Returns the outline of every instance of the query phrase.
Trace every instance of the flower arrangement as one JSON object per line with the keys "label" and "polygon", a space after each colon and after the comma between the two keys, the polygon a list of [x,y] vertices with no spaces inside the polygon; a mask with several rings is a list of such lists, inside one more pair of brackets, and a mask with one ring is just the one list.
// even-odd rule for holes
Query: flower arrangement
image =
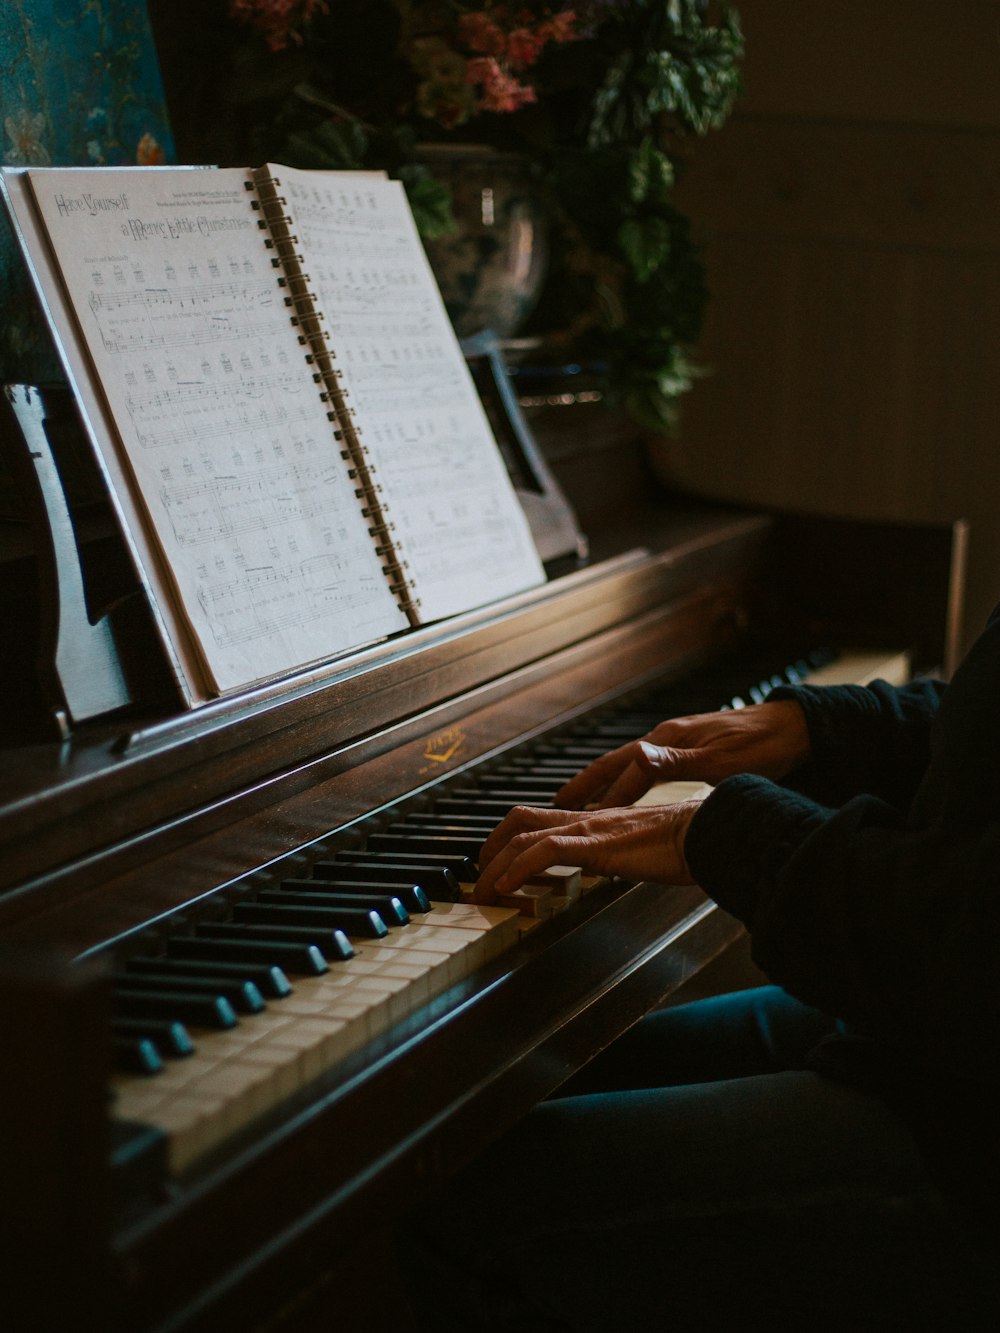
{"label": "flower arrangement", "polygon": [[418,227],[426,239],[441,236],[453,226],[448,191],[419,160],[418,145],[429,142],[480,143],[525,154],[548,205],[555,237],[549,278],[527,331],[601,366],[606,399],[624,405],[640,423],[659,432],[675,428],[678,399],[693,383],[690,349],[699,331],[707,297],[703,266],[686,218],[672,204],[673,183],[693,140],[724,123],[738,94],[743,45],[738,15],[728,4],[695,0],[284,0],[228,0],[233,20],[255,36],[240,52],[236,84],[243,118],[256,124],[252,154],[306,167],[383,168],[404,181]]}

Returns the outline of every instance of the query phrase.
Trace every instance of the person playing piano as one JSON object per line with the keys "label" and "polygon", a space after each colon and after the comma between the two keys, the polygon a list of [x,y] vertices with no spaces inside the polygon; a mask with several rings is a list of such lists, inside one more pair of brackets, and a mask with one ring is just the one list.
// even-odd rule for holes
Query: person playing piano
{"label": "person playing piano", "polygon": [[[553,809],[516,808],[484,844],[477,898],[487,903],[556,863],[593,873],[700,886],[748,927],[754,960],[773,984],[654,1012],[606,1050],[460,1175],[420,1216],[416,1231],[426,1239],[405,1259],[422,1328],[435,1330],[584,1330],[603,1333],[643,1329],[908,1330],[998,1327],[997,1232],[1000,1124],[1000,780],[1000,606],[950,683],[784,688],[753,708],[664,721],[650,735],[602,757],[567,784]],[[697,778],[716,785],[702,801],[631,807],[654,782]]]}

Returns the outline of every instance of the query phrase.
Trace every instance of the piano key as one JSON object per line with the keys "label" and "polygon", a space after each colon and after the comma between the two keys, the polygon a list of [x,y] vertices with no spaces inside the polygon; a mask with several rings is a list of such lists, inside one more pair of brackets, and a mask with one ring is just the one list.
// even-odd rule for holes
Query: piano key
{"label": "piano key", "polygon": [[342,930],[349,934],[378,937],[389,929],[378,913],[369,909],[289,905],[267,902],[237,902],[233,908],[234,922],[239,923],[270,925],[293,925],[323,927]]}
{"label": "piano key", "polygon": [[[328,970],[327,963],[345,961],[353,956],[354,950],[351,941],[342,929],[319,926],[295,926],[280,924],[263,925],[251,923],[220,922],[216,923],[200,923],[196,928],[196,934],[206,939],[239,943],[249,941],[258,942],[271,951],[284,946],[301,946],[310,951],[310,959],[317,957],[321,965],[316,971],[317,976]],[[314,970],[310,965],[309,974]]]}
{"label": "piano key", "polygon": [[401,821],[390,824],[380,832],[386,834],[411,838],[415,836],[448,837],[470,840],[480,847],[496,826],[496,820],[488,820],[482,823],[463,815],[440,815],[434,821],[423,823],[406,823]]}
{"label": "piano key", "polygon": [[281,890],[294,887],[296,891],[310,892],[316,895],[330,896],[349,905],[347,898],[356,900],[354,905],[360,905],[360,900],[366,900],[369,905],[380,911],[378,904],[397,899],[408,912],[424,913],[431,910],[431,903],[424,891],[419,885],[402,881],[394,883],[384,877],[367,880],[341,874],[338,878],[327,878],[316,876],[312,878],[282,881]]}
{"label": "piano key", "polygon": [[112,1058],[116,1068],[140,1074],[149,1075],[160,1073],[163,1068],[163,1062],[156,1046],[149,1038],[141,1036],[114,1035],[112,1041]]}
{"label": "piano key", "polygon": [[170,1169],[180,1173],[229,1136],[267,1112],[366,1043],[517,941],[519,917],[509,910],[448,903],[434,908],[427,916],[380,939],[358,941],[358,955],[333,972],[302,980],[280,1007],[249,1018],[230,1031],[198,1034],[198,1050],[189,1062],[171,1064],[153,1081],[117,1074],[115,1115],[159,1127],[167,1134]]}
{"label": "piano key", "polygon": [[399,887],[411,884],[421,890],[429,900],[456,901],[460,898],[459,880],[448,867],[411,863],[395,864],[384,857],[379,860],[369,859],[348,862],[324,861],[316,863],[311,867],[314,878],[335,880],[344,875],[353,880],[375,881],[391,884],[399,891]]}
{"label": "piano key", "polygon": [[414,829],[406,832],[382,832],[371,835],[368,841],[372,850],[405,852],[409,854],[440,852],[466,856],[471,860],[477,859],[486,837],[477,833],[470,835],[448,834]]}
{"label": "piano key", "polygon": [[198,937],[179,936],[170,940],[167,945],[168,955],[172,957],[200,959],[216,958],[222,960],[257,962],[277,965],[290,974],[318,975],[327,970],[325,955],[311,938],[304,940],[270,939],[266,936],[258,937],[248,933],[225,935],[226,925],[216,935],[206,922],[197,928]]}
{"label": "piano key", "polygon": [[253,982],[267,998],[280,998],[290,993],[292,988],[286,975],[280,967],[266,964],[224,961],[217,959],[198,960],[166,957],[152,957],[140,956],[127,960],[126,972],[167,972],[181,976],[240,979]]}
{"label": "piano key", "polygon": [[439,828],[456,828],[481,830],[487,833],[496,827],[497,820],[492,816],[474,813],[440,812],[428,812],[407,814],[389,824],[385,831],[402,831],[408,828],[434,829]]}
{"label": "piano key", "polygon": [[439,813],[478,813],[490,816],[494,824],[499,823],[510,811],[513,805],[528,803],[515,801],[495,800],[485,797],[475,799],[449,797],[440,797],[435,803],[435,811]]}
{"label": "piano key", "polygon": [[112,1031],[127,1036],[144,1037],[153,1042],[162,1056],[173,1058],[182,1058],[194,1053],[194,1044],[186,1027],[180,1022],[147,1018],[130,1018],[118,1017],[112,1020]]}
{"label": "piano key", "polygon": [[508,788],[519,792],[525,788],[533,788],[556,792],[563,783],[563,772],[572,773],[576,771],[565,764],[565,769],[544,769],[537,765],[525,765],[524,768],[513,768],[493,769],[489,775]]}
{"label": "piano key", "polygon": [[220,978],[190,978],[168,973],[115,973],[114,981],[116,988],[134,991],[145,991],[186,995],[217,995],[226,999],[237,1012],[258,1013],[264,1009],[265,1003],[261,992],[253,982]]}
{"label": "piano key", "polygon": [[376,853],[370,850],[360,851],[344,850],[335,852],[335,862],[347,865],[360,860],[376,860],[378,864],[395,865],[412,864],[416,859],[420,865],[426,864],[430,868],[447,868],[460,884],[474,884],[478,876],[478,870],[473,860],[469,856],[447,852],[420,852],[418,859],[410,852],[380,851]]}
{"label": "piano key", "polygon": [[513,757],[507,762],[517,771],[535,771],[544,775],[548,774],[573,776],[579,769],[579,765],[575,764],[557,756],[546,756],[536,752],[532,752],[520,758]]}
{"label": "piano key", "polygon": [[388,926],[406,925],[411,917],[399,897],[391,894],[354,894],[340,891],[329,885],[324,886],[312,880],[284,880],[278,890],[262,892],[256,900],[260,903],[280,905],[290,903],[307,907],[323,907],[357,909],[376,912]]}
{"label": "piano key", "polygon": [[132,990],[121,987],[114,990],[112,1003],[113,1013],[128,1016],[165,1018],[209,1027],[224,1028],[236,1026],[237,1016],[230,1002],[222,996],[207,994],[184,995],[168,992]]}
{"label": "piano key", "polygon": [[479,801],[502,802],[509,808],[518,804],[551,804],[552,791],[541,786],[534,788],[521,788],[505,786],[499,782],[494,785],[485,779],[480,786],[472,788],[449,788],[449,798],[453,800],[475,802]]}

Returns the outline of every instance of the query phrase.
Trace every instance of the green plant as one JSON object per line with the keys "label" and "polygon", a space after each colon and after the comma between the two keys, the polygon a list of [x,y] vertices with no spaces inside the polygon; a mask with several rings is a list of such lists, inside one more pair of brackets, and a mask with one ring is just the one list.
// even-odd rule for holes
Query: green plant
{"label": "green plant", "polygon": [[606,397],[651,430],[668,431],[676,426],[678,399],[693,383],[692,352],[707,301],[704,267],[688,221],[673,204],[673,186],[693,140],[724,123],[739,92],[743,42],[738,15],[730,5],[699,0],[530,0],[231,0],[231,10],[266,38],[242,51],[238,84],[258,126],[253,152],[304,167],[382,167],[405,182],[418,227],[427,238],[445,234],[452,223],[447,192],[418,161],[417,144],[426,140],[481,142],[526,154],[548,199],[556,241],[549,280],[529,329],[564,350],[602,365]]}

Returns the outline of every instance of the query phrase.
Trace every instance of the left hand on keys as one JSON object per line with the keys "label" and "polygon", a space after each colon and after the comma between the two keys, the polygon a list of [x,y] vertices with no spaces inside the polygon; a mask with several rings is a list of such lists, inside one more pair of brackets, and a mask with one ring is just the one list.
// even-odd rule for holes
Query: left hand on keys
{"label": "left hand on keys", "polygon": [[693,883],[684,858],[684,836],[701,802],[695,799],[667,805],[616,808],[584,812],[520,806],[513,809],[485,842],[480,858],[480,876],[474,893],[477,903],[494,903],[498,894],[510,893],[554,865],[577,866],[587,874],[679,884]]}

